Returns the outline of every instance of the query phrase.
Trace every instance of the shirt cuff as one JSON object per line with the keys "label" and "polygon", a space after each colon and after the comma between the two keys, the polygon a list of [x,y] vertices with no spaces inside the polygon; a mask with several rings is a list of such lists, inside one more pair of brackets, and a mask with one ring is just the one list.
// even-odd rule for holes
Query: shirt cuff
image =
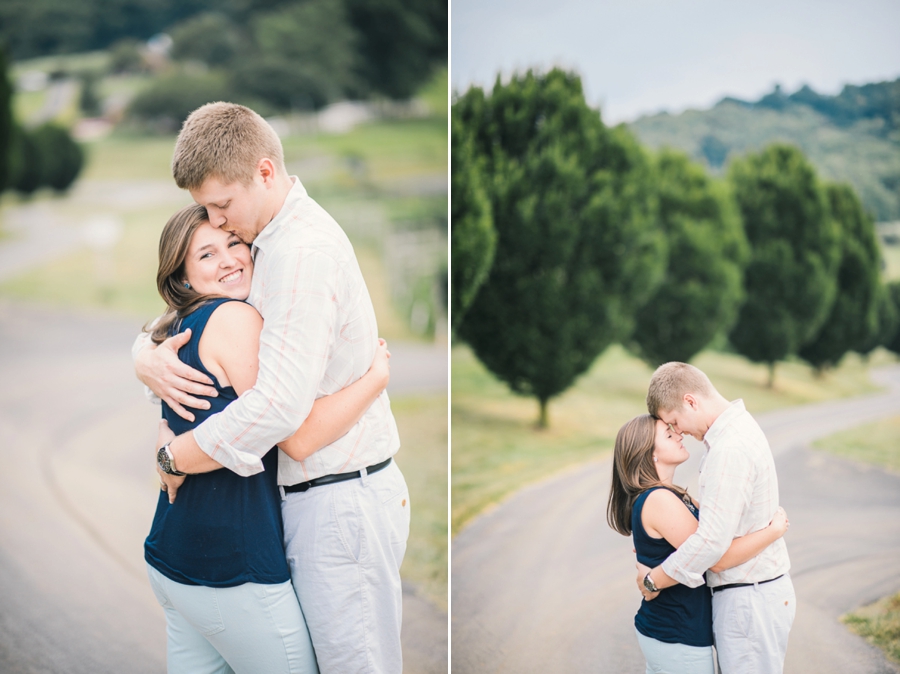
{"label": "shirt cuff", "polygon": [[214,460],[233,472],[244,477],[248,477],[263,472],[264,468],[261,457],[251,453],[239,450],[225,443],[216,440],[207,420],[194,429],[194,439],[203,451]]}
{"label": "shirt cuff", "polygon": [[663,562],[662,567],[666,574],[680,583],[686,586],[693,588],[699,587],[705,584],[705,580],[702,572],[698,574],[689,570],[681,568],[672,558],[678,553],[673,553]]}

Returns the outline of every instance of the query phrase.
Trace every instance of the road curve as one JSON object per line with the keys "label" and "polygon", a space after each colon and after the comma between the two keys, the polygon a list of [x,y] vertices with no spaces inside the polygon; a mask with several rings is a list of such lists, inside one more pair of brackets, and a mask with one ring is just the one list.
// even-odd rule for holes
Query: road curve
{"label": "road curve", "polygon": [[[0,300],[0,462],[5,470],[0,502],[0,671],[5,674],[62,673],[165,673],[165,622],[146,579],[142,545],[155,509],[158,486],[147,450],[154,442],[159,410],[146,402],[131,370],[130,347],[140,322],[98,315],[33,308]],[[404,657],[408,672],[447,672],[447,614],[404,587]],[[393,344],[391,392],[400,393],[446,389],[446,352],[414,345]]]}
{"label": "road curve", "polygon": [[[632,543],[606,526],[605,511],[611,467],[609,458],[576,467],[520,491],[500,506],[474,521],[452,541],[451,658],[453,673],[542,672],[640,673],[645,667],[634,635],[633,618],[640,601],[634,582]],[[900,476],[808,449],[811,440],[886,416],[900,414],[900,366],[878,371],[874,378],[887,387],[886,392],[758,415],[776,457],[782,501],[793,523],[787,539],[799,605],[784,670],[789,674],[896,674],[900,669],[837,621],[841,614],[900,589]],[[676,481],[696,487],[696,472],[702,445],[691,443],[692,459],[680,469]]]}

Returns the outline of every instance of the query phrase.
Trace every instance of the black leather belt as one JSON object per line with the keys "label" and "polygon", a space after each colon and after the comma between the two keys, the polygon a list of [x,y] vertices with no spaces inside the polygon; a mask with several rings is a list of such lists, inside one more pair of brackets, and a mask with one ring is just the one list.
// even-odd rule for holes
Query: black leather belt
{"label": "black leather belt", "polygon": [[712,592],[714,593],[723,590],[732,588],[743,587],[758,585],[767,583],[772,582],[779,579],[783,577],[783,574],[777,577],[755,583],[738,583],[721,585],[721,586],[712,587]]}
{"label": "black leather belt", "polygon": [[[352,472],[322,476],[305,482],[283,487],[285,493],[304,492],[313,487],[321,486],[358,478],[362,477],[362,470]],[[365,469],[367,474],[372,474],[381,470],[390,464],[392,457],[389,458],[377,464],[370,466]]]}

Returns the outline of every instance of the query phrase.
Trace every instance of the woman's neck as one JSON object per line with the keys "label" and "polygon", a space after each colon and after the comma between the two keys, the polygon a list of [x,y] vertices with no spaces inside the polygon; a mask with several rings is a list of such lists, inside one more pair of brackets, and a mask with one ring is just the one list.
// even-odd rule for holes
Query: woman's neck
{"label": "woman's neck", "polygon": [[657,465],[656,469],[658,477],[661,483],[668,486],[672,486],[675,470],[675,466],[663,466]]}

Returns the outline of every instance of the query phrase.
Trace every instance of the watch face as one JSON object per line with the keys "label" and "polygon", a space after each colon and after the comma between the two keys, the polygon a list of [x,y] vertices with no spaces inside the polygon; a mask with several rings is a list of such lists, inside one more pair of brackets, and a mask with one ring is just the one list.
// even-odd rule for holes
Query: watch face
{"label": "watch face", "polygon": [[167,449],[166,445],[158,450],[157,460],[159,466],[162,471],[166,473],[170,473],[171,469],[168,454],[166,450]]}

